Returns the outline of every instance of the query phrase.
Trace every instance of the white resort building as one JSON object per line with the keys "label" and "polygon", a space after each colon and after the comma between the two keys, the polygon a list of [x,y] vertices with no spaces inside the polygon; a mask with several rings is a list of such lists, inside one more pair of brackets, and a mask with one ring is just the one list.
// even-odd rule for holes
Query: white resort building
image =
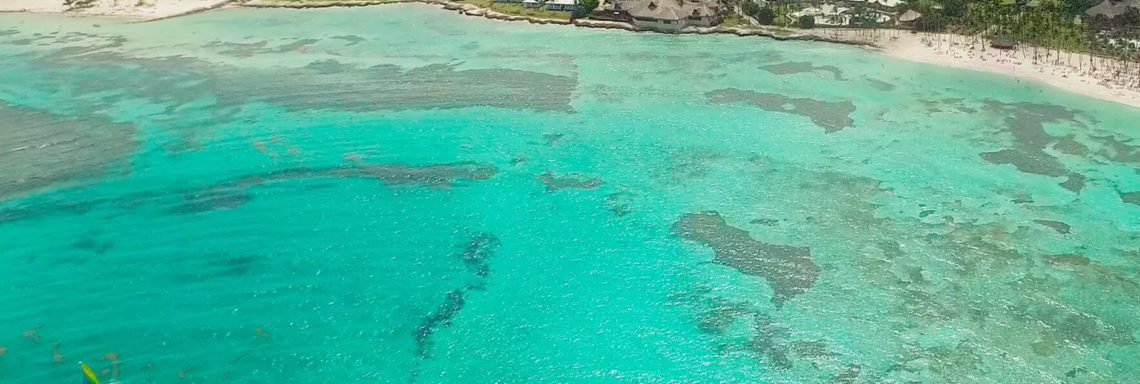
{"label": "white resort building", "polygon": [[579,0],[493,0],[494,2],[505,3],[520,3],[527,8],[545,8],[554,11],[566,11],[573,12],[579,7]]}
{"label": "white resort building", "polygon": [[549,0],[545,2],[545,5],[548,10],[563,11],[567,11],[574,12],[578,7],[578,0]]}

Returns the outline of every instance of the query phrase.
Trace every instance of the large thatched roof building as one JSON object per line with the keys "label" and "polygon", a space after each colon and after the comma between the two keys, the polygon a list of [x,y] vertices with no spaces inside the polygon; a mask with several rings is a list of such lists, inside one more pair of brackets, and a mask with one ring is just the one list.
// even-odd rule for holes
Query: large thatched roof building
{"label": "large thatched roof building", "polygon": [[1085,14],[1091,17],[1102,15],[1110,19],[1123,14],[1130,8],[1135,8],[1140,9],[1140,0],[1122,0],[1120,1],[1104,0],[1094,6],[1086,10]]}
{"label": "large thatched roof building", "polygon": [[716,0],[616,0],[611,4],[603,5],[603,12],[613,14],[615,19],[623,19],[625,15],[631,23],[640,28],[668,32],[678,32],[687,27],[691,26],[706,27],[719,24],[721,20],[719,14],[720,6]]}

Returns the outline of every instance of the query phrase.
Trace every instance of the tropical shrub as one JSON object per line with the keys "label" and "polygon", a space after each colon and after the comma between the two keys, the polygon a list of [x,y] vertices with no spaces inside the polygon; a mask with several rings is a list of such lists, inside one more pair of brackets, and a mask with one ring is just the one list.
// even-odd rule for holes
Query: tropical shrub
{"label": "tropical shrub", "polygon": [[810,29],[814,27],[815,21],[814,16],[808,15],[803,15],[798,18],[798,27],[805,29]]}
{"label": "tropical shrub", "polygon": [[761,9],[759,5],[753,1],[749,0],[745,0],[741,6],[741,9],[745,15],[752,16],[756,16]]}
{"label": "tropical shrub", "polygon": [[773,9],[769,7],[762,7],[757,13],[754,17],[760,24],[766,25],[770,25],[774,23],[775,17],[775,13]]}
{"label": "tropical shrub", "polygon": [[589,16],[593,10],[597,8],[599,4],[599,0],[579,0],[579,6],[572,15],[576,18],[581,18]]}

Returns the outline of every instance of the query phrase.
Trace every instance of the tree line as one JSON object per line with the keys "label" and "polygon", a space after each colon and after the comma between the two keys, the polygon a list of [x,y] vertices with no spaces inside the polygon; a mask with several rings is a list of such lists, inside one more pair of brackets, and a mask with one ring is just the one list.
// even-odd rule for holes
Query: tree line
{"label": "tree line", "polygon": [[[897,23],[880,23],[876,10],[854,2],[846,13],[846,27],[875,29],[886,28],[912,28],[921,32],[949,32],[976,39],[1004,38],[1040,51],[1050,59],[1057,59],[1060,51],[1085,52],[1101,56],[1130,60],[1140,58],[1140,9],[1129,7],[1121,14],[1111,17],[1101,14],[1090,16],[1085,13],[1102,0],[915,0],[903,4],[894,10],[897,16],[911,9],[922,15],[911,24],[901,26]],[[791,18],[789,14],[817,3],[778,0],[759,3],[753,0],[731,0],[746,15],[752,17],[761,24],[811,28],[815,23],[814,17]],[[832,25],[838,24],[843,15],[827,15]],[[871,32],[877,38],[878,32]]]}

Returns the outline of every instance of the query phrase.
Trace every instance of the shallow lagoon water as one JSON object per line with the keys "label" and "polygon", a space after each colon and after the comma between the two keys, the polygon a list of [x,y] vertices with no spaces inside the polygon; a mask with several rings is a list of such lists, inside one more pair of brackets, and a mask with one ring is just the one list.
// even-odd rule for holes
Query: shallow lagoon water
{"label": "shallow lagoon water", "polygon": [[315,11],[227,10],[152,23],[29,15],[0,15],[0,348],[0,383],[74,383],[79,359],[125,383],[312,382],[746,382],[785,383],[934,382],[1130,382],[1140,375],[1140,187],[1140,110],[1001,77],[892,60],[851,47],[718,36],[671,36],[506,23],[463,17],[419,4]]}

